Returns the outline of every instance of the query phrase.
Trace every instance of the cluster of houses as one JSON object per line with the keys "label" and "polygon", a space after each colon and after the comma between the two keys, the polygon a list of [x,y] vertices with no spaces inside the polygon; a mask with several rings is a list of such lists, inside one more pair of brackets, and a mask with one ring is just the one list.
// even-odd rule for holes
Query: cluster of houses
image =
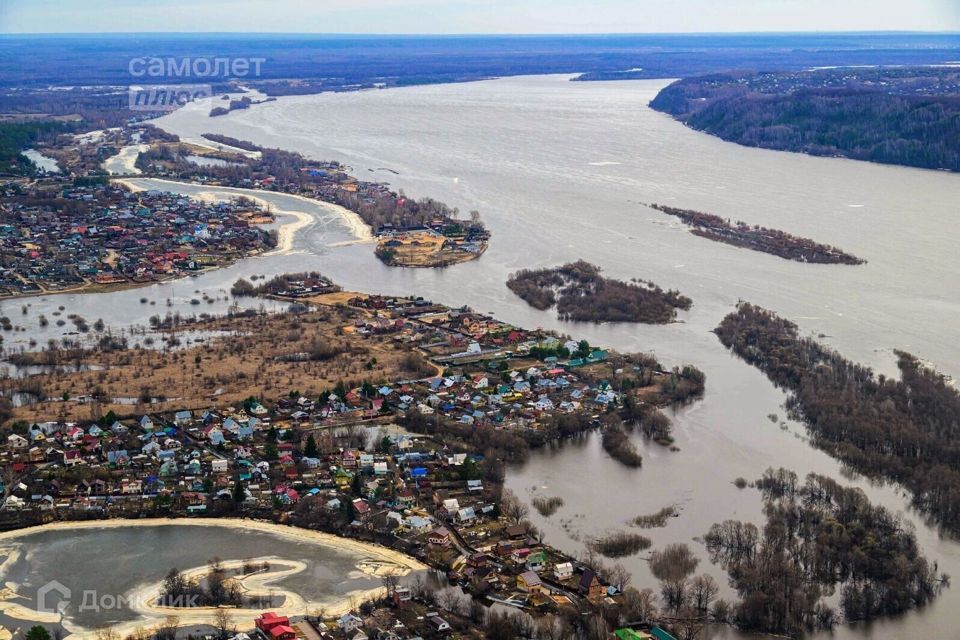
{"label": "cluster of houses", "polygon": [[208,267],[224,264],[266,248],[267,235],[249,222],[252,215],[263,215],[239,203],[204,203],[182,196],[154,191],[132,193],[115,186],[100,184],[78,187],[64,178],[27,189],[16,185],[7,186],[0,207],[0,253],[4,257],[0,275],[0,295],[18,295],[71,288],[91,283],[105,285],[129,282],[147,282],[169,278]]}
{"label": "cluster of houses", "polygon": [[368,640],[421,640],[425,637],[443,637],[455,630],[453,625],[443,616],[452,617],[445,613],[420,607],[422,613],[413,614],[412,608],[415,604],[409,588],[399,587],[390,594],[390,605],[377,608],[362,616],[351,611],[331,620],[308,616],[280,616],[273,612],[267,612],[255,619],[255,633],[261,640]]}
{"label": "cluster of houses", "polygon": [[[377,542],[420,558],[475,595],[509,606],[535,611],[615,604],[621,592],[589,567],[547,545],[524,523],[513,521],[500,512],[500,486],[484,475],[484,458],[478,452],[450,449],[441,438],[409,432],[398,426],[414,415],[456,429],[537,430],[547,417],[562,413],[599,414],[622,398],[601,376],[612,367],[606,352],[543,332],[521,330],[466,308],[452,309],[422,299],[357,296],[346,303],[357,310],[342,331],[362,336],[383,334],[445,367],[423,378],[350,387],[341,385],[316,397],[292,393],[271,402],[250,398],[239,404],[118,419],[109,415],[93,423],[48,422],[16,425],[0,448],[0,464],[5,470],[0,525],[22,515],[34,520],[151,515],[230,515],[239,512]],[[279,624],[258,630],[269,640],[288,640],[293,627]],[[438,625],[450,621],[436,615]]]}
{"label": "cluster of houses", "polygon": [[379,541],[450,570],[450,576],[479,595],[520,607],[573,607],[580,598],[595,604],[618,594],[595,573],[529,535],[526,526],[507,521],[498,511],[498,489],[481,478],[479,455],[451,451],[428,438],[405,433],[395,428],[369,427],[367,434],[370,445],[353,447],[335,429],[315,428],[307,417],[332,406],[298,398],[286,398],[270,409],[255,401],[224,410],[187,411],[86,424],[48,422],[29,425],[25,431],[8,435],[0,453],[0,463],[11,472],[5,476],[3,512],[6,516],[31,515],[44,519],[120,517],[143,513],[220,515],[246,509],[256,513],[278,513],[291,524],[329,528],[342,534]]}
{"label": "cluster of houses", "polygon": [[[228,515],[239,509],[280,517],[292,524],[322,528],[387,544],[449,570],[452,577],[477,594],[518,607],[559,607],[601,602],[618,595],[617,589],[571,558],[539,542],[524,526],[508,521],[499,511],[499,487],[483,479],[481,454],[450,450],[438,441],[390,426],[391,420],[414,411],[472,428],[536,429],[540,418],[553,413],[600,409],[619,398],[607,384],[587,382],[576,367],[550,356],[535,367],[529,351],[564,346],[557,338],[515,329],[469,310],[450,310],[422,300],[358,298],[351,303],[366,310],[349,329],[358,332],[391,332],[440,352],[472,358],[499,355],[447,374],[396,383],[336,389],[321,397],[291,395],[269,403],[249,399],[241,405],[149,415],[120,420],[109,417],[88,424],[53,421],[17,426],[0,449],[0,464],[12,472],[5,478],[3,512],[41,518],[119,517],[142,513]],[[362,424],[360,441],[337,427]],[[591,350],[582,361],[603,362],[606,354]],[[523,363],[517,369],[489,365],[494,362]]]}
{"label": "cluster of houses", "polygon": [[[417,410],[423,415],[450,418],[462,424],[503,428],[535,429],[544,414],[602,411],[621,400],[620,395],[608,382],[581,374],[607,362],[608,353],[571,340],[564,340],[548,333],[518,329],[490,316],[467,309],[452,309],[420,299],[389,298],[372,296],[354,298],[349,304],[374,312],[359,319],[345,331],[366,334],[392,334],[395,340],[418,349],[454,373],[400,384],[382,386],[365,398],[361,390],[350,391],[345,400],[326,410],[352,411],[358,405],[379,411],[386,403],[402,411]],[[564,358],[546,354],[565,353]]]}
{"label": "cluster of houses", "polygon": [[[240,171],[193,167],[185,170],[183,166],[157,161],[147,165],[151,175],[188,179],[203,184],[285,192],[341,205],[359,214],[379,238],[377,253],[389,263],[416,264],[414,260],[403,260],[403,253],[418,253],[432,256],[421,266],[433,266],[460,261],[483,254],[491,235],[478,220],[456,220],[443,204],[431,200],[429,206],[410,200],[395,192],[385,183],[358,180],[347,172],[344,166],[336,162],[309,161],[295,154],[286,154],[284,158],[273,154],[268,162],[252,166],[249,170]],[[293,166],[298,166],[298,172],[291,171]]]}

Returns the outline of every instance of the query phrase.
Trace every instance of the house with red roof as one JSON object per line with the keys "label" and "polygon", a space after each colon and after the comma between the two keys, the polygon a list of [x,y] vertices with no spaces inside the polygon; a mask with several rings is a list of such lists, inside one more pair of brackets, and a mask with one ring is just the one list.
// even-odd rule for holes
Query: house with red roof
{"label": "house with red roof", "polygon": [[269,634],[270,630],[278,626],[285,626],[289,627],[289,619],[285,616],[279,616],[274,612],[266,612],[254,620],[256,628],[266,634]]}

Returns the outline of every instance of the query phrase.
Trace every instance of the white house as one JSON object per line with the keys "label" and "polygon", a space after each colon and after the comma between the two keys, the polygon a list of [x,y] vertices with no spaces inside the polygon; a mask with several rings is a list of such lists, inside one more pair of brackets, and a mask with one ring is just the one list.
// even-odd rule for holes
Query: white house
{"label": "white house", "polygon": [[573,567],[571,562],[564,562],[556,565],[554,569],[554,574],[557,580],[563,581],[573,576]]}
{"label": "white house", "polygon": [[339,618],[337,622],[338,627],[345,633],[349,633],[361,627],[363,623],[362,619],[350,613],[346,613]]}
{"label": "white house", "polygon": [[17,434],[11,434],[7,439],[8,446],[15,449],[21,449],[25,448],[29,446],[29,441],[25,438]]}

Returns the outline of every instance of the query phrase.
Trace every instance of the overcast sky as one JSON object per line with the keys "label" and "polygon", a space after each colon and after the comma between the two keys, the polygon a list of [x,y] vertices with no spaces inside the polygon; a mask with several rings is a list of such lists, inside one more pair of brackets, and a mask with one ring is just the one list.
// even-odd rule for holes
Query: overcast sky
{"label": "overcast sky", "polygon": [[913,30],[936,31],[960,31],[960,0],[255,0],[0,0],[0,32],[12,33],[65,32],[224,31],[263,32],[366,33],[614,33],[759,31]]}

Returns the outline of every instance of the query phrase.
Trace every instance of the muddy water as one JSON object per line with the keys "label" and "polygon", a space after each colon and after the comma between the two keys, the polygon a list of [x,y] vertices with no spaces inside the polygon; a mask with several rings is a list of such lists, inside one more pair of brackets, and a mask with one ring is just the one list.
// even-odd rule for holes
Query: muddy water
{"label": "muddy water", "polygon": [[[768,414],[783,415],[783,397],[761,374],[727,354],[710,331],[741,298],[783,313],[851,358],[889,373],[894,347],[911,351],[948,373],[960,375],[960,279],[957,274],[955,221],[960,194],[960,175],[743,148],[692,131],[645,106],[664,82],[572,83],[555,75],[369,92],[290,97],[214,119],[188,107],[163,118],[158,124],[188,140],[210,131],[349,163],[361,178],[387,181],[414,197],[431,195],[467,211],[477,208],[494,233],[489,251],[478,261],[443,270],[389,269],[375,260],[369,245],[332,247],[323,224],[305,229],[298,236],[295,255],[258,258],[176,288],[227,287],[238,275],[295,268],[320,270],[349,288],[390,293],[417,293],[451,304],[467,304],[520,325],[551,327],[616,349],[652,351],[667,365],[690,361],[707,372],[707,397],[673,416],[678,452],[643,446],[644,468],[630,471],[609,460],[594,437],[537,455],[509,474],[508,485],[527,499],[537,494],[562,495],[567,503],[550,520],[534,517],[554,544],[576,552],[586,537],[625,526],[626,519],[675,504],[682,510],[665,528],[648,531],[656,545],[683,540],[702,551],[695,539],[713,523],[727,518],[760,519],[759,495],[731,484],[736,477],[755,478],[770,465],[843,476],[834,460],[808,446],[798,425],[770,422]],[[691,296],[695,306],[676,324],[658,327],[564,323],[527,307],[507,290],[503,282],[514,269],[552,265],[578,258],[590,260],[620,278],[642,277]],[[805,265],[702,240],[642,202],[668,203],[772,227],[832,244],[869,261],[860,267]],[[844,627],[833,634],[839,638],[952,637],[960,603],[960,588],[954,588],[927,610],[868,627]],[[949,574],[960,576],[960,548],[910,512],[901,490],[849,478],[875,501],[905,514],[916,525],[922,547]],[[109,301],[121,321],[140,316],[134,293]],[[637,585],[653,585],[640,557],[626,561]],[[704,561],[700,569],[722,575]]]}

